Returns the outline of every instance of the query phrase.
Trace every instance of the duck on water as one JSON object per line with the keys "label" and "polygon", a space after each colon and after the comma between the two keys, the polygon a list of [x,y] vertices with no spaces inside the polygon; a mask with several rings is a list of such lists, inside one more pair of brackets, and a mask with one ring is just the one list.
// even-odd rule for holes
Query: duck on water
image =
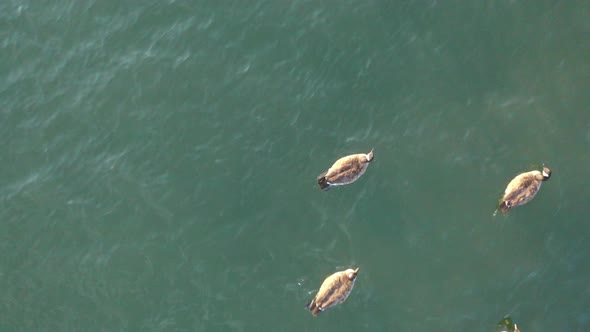
{"label": "duck on water", "polygon": [[544,166],[541,171],[535,170],[519,174],[513,179],[509,183],[506,188],[503,196],[500,201],[498,208],[503,213],[507,213],[511,208],[523,205],[531,201],[539,191],[542,183],[550,178],[551,174],[551,170]]}
{"label": "duck on water", "polygon": [[349,155],[338,159],[328,170],[317,177],[319,187],[323,190],[328,190],[332,186],[346,185],[354,182],[360,178],[365,172],[370,162],[372,162],[374,158],[374,148],[368,153],[364,154],[364,153]]}

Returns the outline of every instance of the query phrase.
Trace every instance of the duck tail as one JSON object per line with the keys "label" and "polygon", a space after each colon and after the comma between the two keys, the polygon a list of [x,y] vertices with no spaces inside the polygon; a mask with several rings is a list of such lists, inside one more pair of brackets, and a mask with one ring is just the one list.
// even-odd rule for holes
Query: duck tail
{"label": "duck tail", "polygon": [[328,183],[326,178],[325,177],[326,173],[327,172],[323,173],[317,177],[318,185],[319,185],[321,189],[326,191],[328,190],[330,185]]}
{"label": "duck tail", "polygon": [[509,207],[504,200],[499,206],[499,210],[503,213],[507,213],[508,212],[510,208]]}
{"label": "duck tail", "polygon": [[317,316],[319,315],[321,311],[315,302],[315,298],[313,299],[307,303],[306,308],[311,312],[313,316]]}

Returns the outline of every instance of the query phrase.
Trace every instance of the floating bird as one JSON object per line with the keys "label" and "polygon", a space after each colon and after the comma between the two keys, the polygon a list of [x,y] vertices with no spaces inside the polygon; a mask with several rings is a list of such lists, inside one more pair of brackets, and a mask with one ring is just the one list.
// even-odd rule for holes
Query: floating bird
{"label": "floating bird", "polygon": [[337,272],[327,277],[322,284],[317,294],[306,306],[314,316],[318,316],[323,311],[334,305],[340,304],[345,301],[353,289],[356,278],[360,268],[355,269],[349,269]]}
{"label": "floating bird", "polygon": [[368,154],[355,154],[343,157],[337,160],[328,170],[328,171],[318,176],[317,180],[321,189],[328,190],[330,186],[343,185],[352,183],[359,179],[365,172],[369,164],[374,158],[374,148]]}
{"label": "floating bird", "polygon": [[543,167],[542,171],[536,170],[519,174],[511,181],[510,181],[500,202],[499,208],[502,213],[508,212],[510,208],[526,204],[532,200],[540,189],[542,183],[550,178],[551,174],[551,170],[547,167]]}

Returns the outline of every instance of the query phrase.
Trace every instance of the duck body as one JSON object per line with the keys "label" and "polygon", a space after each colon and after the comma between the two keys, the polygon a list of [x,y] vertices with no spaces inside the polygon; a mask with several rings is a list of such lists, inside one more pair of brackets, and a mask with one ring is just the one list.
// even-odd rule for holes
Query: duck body
{"label": "duck body", "polygon": [[510,208],[523,205],[531,201],[538,192],[541,187],[541,184],[551,176],[551,170],[546,167],[544,167],[542,171],[535,170],[519,174],[513,179],[509,183],[506,188],[500,203],[499,208],[502,213],[507,213]]}
{"label": "duck body", "polygon": [[355,154],[343,157],[339,159],[329,168],[327,172],[323,173],[317,177],[318,184],[322,190],[328,190],[330,186],[346,185],[354,182],[360,178],[365,172],[369,164],[374,158],[374,148],[368,154]]}
{"label": "duck body", "polygon": [[314,316],[318,316],[323,311],[332,306],[343,303],[348,297],[353,289],[356,278],[360,268],[356,269],[349,269],[337,272],[329,276],[325,279],[316,295],[306,306]]}

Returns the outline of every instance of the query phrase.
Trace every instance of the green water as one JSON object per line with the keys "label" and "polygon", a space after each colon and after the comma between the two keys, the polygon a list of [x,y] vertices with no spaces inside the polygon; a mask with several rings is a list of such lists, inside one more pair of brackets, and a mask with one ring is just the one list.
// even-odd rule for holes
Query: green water
{"label": "green water", "polygon": [[[590,158],[590,3],[582,1],[307,1],[303,0],[185,1],[44,1],[11,0],[0,2],[0,296],[0,331],[492,331],[500,318],[509,313],[523,331],[590,331],[590,268],[587,171]],[[543,162],[554,171],[532,203],[515,209],[507,216],[492,216],[498,197],[513,176]],[[303,308],[329,273],[358,265],[361,271],[349,300],[316,318]],[[340,156],[374,149],[375,159],[364,176],[354,184],[322,192],[314,180]]]}

